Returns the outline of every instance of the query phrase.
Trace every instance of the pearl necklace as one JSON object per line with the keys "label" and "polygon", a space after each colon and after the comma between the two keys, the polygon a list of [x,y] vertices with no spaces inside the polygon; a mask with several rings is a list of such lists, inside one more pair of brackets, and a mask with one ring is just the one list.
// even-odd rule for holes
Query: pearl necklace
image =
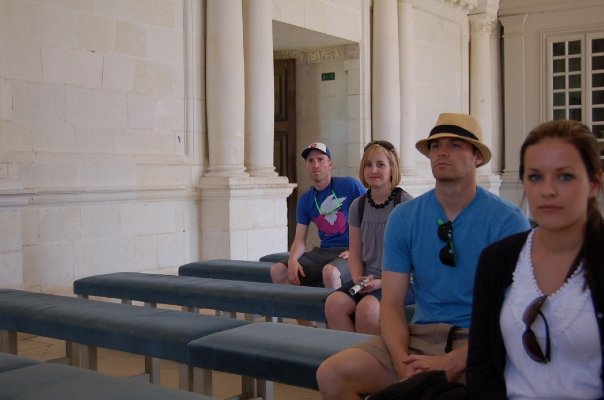
{"label": "pearl necklace", "polygon": [[385,202],[380,204],[376,204],[372,198],[371,192],[371,188],[370,187],[367,191],[367,199],[369,204],[374,208],[378,209],[383,208],[389,204],[393,199],[396,195],[398,193],[399,189],[398,187],[395,187],[390,194]]}

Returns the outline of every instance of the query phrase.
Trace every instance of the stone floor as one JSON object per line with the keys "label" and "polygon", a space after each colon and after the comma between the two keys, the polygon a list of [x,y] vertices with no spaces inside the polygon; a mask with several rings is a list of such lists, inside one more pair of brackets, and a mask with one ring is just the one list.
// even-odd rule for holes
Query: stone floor
{"label": "stone floor", "polygon": [[[98,370],[107,374],[126,377],[141,374],[144,370],[144,358],[140,356],[107,349],[98,349]],[[19,355],[46,361],[65,356],[65,349],[64,342],[44,337],[20,334],[18,343]],[[220,399],[228,398],[239,393],[241,382],[240,377],[230,374],[215,372],[213,376],[213,397]],[[317,391],[275,383],[274,388],[274,396],[276,400],[317,400],[321,398]],[[160,365],[161,377],[161,386],[178,388],[178,368],[176,363],[162,360]]]}

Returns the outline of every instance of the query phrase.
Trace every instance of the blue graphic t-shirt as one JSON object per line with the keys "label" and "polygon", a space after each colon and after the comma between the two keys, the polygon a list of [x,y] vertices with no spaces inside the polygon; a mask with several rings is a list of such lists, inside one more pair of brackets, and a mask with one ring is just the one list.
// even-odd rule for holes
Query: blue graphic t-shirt
{"label": "blue graphic t-shirt", "polygon": [[333,177],[330,184],[324,190],[320,191],[312,188],[303,194],[300,198],[297,205],[296,216],[297,223],[307,225],[312,221],[316,224],[321,242],[320,248],[341,247],[348,247],[349,241],[348,215],[350,206],[353,200],[365,193],[366,190],[359,181],[351,177]]}

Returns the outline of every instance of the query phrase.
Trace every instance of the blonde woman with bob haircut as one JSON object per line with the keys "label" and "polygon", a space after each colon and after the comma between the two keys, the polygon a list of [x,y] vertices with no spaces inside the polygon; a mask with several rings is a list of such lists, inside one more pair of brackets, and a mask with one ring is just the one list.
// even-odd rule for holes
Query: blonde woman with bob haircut
{"label": "blonde woman with bob haircut", "polygon": [[397,186],[400,182],[401,178],[399,157],[393,145],[386,140],[375,140],[365,146],[359,170],[359,177],[363,185],[368,189],[366,195],[359,197],[352,202],[349,213],[350,236],[349,255],[348,259],[352,280],[343,284],[341,288],[330,295],[326,301],[325,311],[329,328],[371,334],[380,334],[379,311],[381,296],[381,279],[383,244],[383,237],[388,216],[397,204],[408,200],[413,197]]}

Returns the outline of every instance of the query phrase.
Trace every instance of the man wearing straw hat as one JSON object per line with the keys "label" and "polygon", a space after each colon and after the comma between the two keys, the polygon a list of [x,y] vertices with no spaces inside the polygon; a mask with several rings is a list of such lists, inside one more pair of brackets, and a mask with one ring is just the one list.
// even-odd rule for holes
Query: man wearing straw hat
{"label": "man wearing straw hat", "polygon": [[[382,335],[332,356],[321,365],[316,376],[324,399],[359,399],[364,394],[374,393],[384,387],[422,371],[431,370],[445,370],[448,380],[463,380],[467,354],[467,342],[471,311],[474,275],[478,258],[482,249],[494,241],[529,228],[528,220],[517,207],[482,188],[477,186],[476,169],[490,161],[491,151],[483,142],[480,126],[472,116],[464,114],[442,113],[428,137],[417,142],[415,147],[430,160],[432,172],[436,182],[433,189],[397,207],[389,218],[384,238],[383,279],[383,295],[380,312],[380,323]],[[413,274],[416,303],[416,312],[410,324],[405,320],[404,305],[410,274]]]}

